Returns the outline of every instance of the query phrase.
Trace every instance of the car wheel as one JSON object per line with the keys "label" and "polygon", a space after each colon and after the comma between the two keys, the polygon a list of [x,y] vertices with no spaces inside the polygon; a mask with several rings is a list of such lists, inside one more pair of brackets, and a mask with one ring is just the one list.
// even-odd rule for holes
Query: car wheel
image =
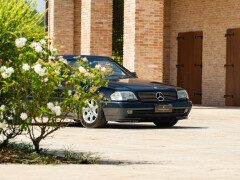
{"label": "car wheel", "polygon": [[105,114],[104,116],[103,110],[100,103],[98,103],[94,100],[92,100],[87,102],[89,106],[90,107],[83,107],[82,110],[82,114],[80,120],[82,125],[87,128],[99,128],[104,127],[107,123],[107,122],[105,118]]}
{"label": "car wheel", "polygon": [[173,119],[175,120],[170,120],[160,121],[162,120],[158,121],[154,121],[154,124],[158,127],[165,128],[172,127],[177,124],[178,120]]}

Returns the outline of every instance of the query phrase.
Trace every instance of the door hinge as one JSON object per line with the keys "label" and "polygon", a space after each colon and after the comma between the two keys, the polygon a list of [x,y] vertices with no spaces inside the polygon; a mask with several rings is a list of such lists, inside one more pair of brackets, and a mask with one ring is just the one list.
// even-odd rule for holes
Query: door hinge
{"label": "door hinge", "polygon": [[183,35],[182,37],[178,37],[176,38],[177,40],[182,39],[184,39]]}
{"label": "door hinge", "polygon": [[202,64],[194,64],[194,67],[201,67],[202,69]]}
{"label": "door hinge", "polygon": [[225,34],[225,37],[234,36],[236,34],[232,33],[228,33],[230,34]]}
{"label": "door hinge", "polygon": [[195,36],[195,39],[199,38],[203,39],[203,38],[202,34],[201,36]]}
{"label": "door hinge", "polygon": [[225,67],[234,67],[234,64],[230,65],[226,64],[226,65],[223,66]]}
{"label": "door hinge", "polygon": [[224,95],[224,98],[234,98],[234,95]]}
{"label": "door hinge", "polygon": [[198,96],[202,97],[202,93],[195,93],[194,91],[194,96]]}
{"label": "door hinge", "polygon": [[176,65],[177,69],[179,67],[184,67],[184,64],[180,65]]}

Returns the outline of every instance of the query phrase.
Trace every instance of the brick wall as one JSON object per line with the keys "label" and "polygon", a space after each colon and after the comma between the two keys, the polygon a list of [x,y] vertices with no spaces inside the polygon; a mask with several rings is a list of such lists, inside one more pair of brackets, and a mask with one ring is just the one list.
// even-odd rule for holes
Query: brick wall
{"label": "brick wall", "polygon": [[124,0],[124,32],[123,51],[124,51],[123,56],[123,65],[133,72],[135,71],[135,14],[136,8],[135,1],[131,0]]}
{"label": "brick wall", "polygon": [[74,42],[74,47],[73,54],[76,55],[80,55],[81,49],[81,0],[74,0],[74,40],[73,44]]}
{"label": "brick wall", "polygon": [[48,34],[50,37],[54,37],[54,12],[53,14],[54,10],[54,2],[53,0],[49,0],[48,3]]}
{"label": "brick wall", "polygon": [[60,51],[59,50],[59,54],[73,54],[74,44],[73,45],[74,37],[74,0],[49,0],[49,35],[54,38],[54,45],[58,47]]}
{"label": "brick wall", "polygon": [[167,84],[169,84],[170,78],[170,42],[171,24],[171,1],[169,0],[164,0],[164,26],[163,43],[163,82]]}
{"label": "brick wall", "polygon": [[216,0],[212,1],[208,0],[171,0],[171,34],[170,38],[171,42],[170,59],[170,83],[176,85],[177,83],[177,71],[176,67],[177,61],[177,42],[176,38],[179,32],[198,31],[203,31],[203,90],[203,104],[208,105],[225,105],[225,100],[223,97],[225,93],[225,74],[226,74],[224,66],[226,62],[226,42],[225,33],[228,28],[240,28],[240,0],[233,0],[229,1],[223,0]]}
{"label": "brick wall", "polygon": [[163,75],[162,71],[163,65],[163,6],[163,0],[125,0],[124,15],[125,22],[124,23],[124,65],[132,71],[137,72],[138,76],[143,79],[150,79],[148,80],[163,82]]}
{"label": "brick wall", "polygon": [[112,55],[112,7],[113,5],[112,0],[82,0],[82,20],[81,24],[82,28],[81,39],[81,54],[107,56],[111,57]]}
{"label": "brick wall", "polygon": [[82,0],[81,15],[81,54],[84,55],[89,55],[90,53],[90,44],[91,46],[90,40],[91,34],[90,36],[91,26],[91,19],[90,21],[91,13],[91,1],[89,0]]}

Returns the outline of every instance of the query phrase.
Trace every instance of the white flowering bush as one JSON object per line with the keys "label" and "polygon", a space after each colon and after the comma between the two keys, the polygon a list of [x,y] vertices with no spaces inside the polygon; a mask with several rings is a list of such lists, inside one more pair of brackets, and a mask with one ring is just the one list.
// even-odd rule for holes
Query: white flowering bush
{"label": "white flowering bush", "polygon": [[[40,141],[52,133],[65,125],[64,121],[67,117],[69,113],[76,112],[81,115],[81,107],[87,107],[86,101],[89,99],[101,100],[102,96],[103,95],[95,93],[99,88],[107,85],[106,77],[108,73],[105,67],[98,66],[95,68],[91,68],[88,66],[87,59],[79,60],[79,68],[68,67],[67,62],[63,57],[56,57],[53,51],[49,50],[45,39],[40,40],[42,41],[27,43],[26,38],[19,38],[15,40],[15,44],[20,54],[13,61],[1,62],[0,70],[1,70],[0,82],[2,85],[0,91],[2,96],[7,98],[1,99],[1,112],[2,116],[0,122],[5,129],[8,124],[17,124],[21,124],[20,131],[26,130],[32,140],[37,152],[40,152],[39,145]],[[28,49],[26,52],[21,53],[21,49]],[[31,126],[34,124],[39,126]]]}
{"label": "white flowering bush", "polygon": [[1,39],[0,48],[0,121],[0,146],[6,146],[11,139],[23,133],[27,134],[30,137],[37,152],[40,152],[40,142],[54,132],[66,125],[65,120],[70,113],[75,112],[80,116],[82,107],[87,107],[86,101],[90,99],[100,100],[104,95],[96,93],[99,88],[107,85],[106,77],[109,71],[99,66],[95,68],[90,68],[86,59],[81,59],[78,57],[80,68],[69,67],[66,60],[62,57],[56,57],[57,48],[48,49],[51,47],[50,40],[42,33],[43,28],[39,28],[38,21],[43,15],[33,14],[32,4],[30,5],[31,1],[21,0],[16,1],[12,0],[7,1],[0,0],[0,13],[2,18],[0,22],[0,35]]}

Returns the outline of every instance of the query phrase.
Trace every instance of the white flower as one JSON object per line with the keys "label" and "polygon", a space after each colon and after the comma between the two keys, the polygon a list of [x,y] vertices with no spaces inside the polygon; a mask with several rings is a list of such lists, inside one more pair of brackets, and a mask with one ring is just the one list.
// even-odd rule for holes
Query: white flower
{"label": "white flower", "polygon": [[47,59],[51,60],[55,60],[55,57],[53,56],[49,56],[49,58]]}
{"label": "white flower", "polygon": [[58,61],[65,63],[63,64],[67,64],[67,60],[62,57],[58,59],[60,60]]}
{"label": "white flower", "polygon": [[8,118],[8,120],[13,120],[13,116],[12,115],[6,118]]}
{"label": "white flower", "polygon": [[5,72],[8,74],[10,74],[14,73],[14,69],[12,67],[8,67],[10,68],[7,68]]}
{"label": "white flower", "polygon": [[98,64],[94,67],[97,69],[101,69],[101,65],[99,64]]}
{"label": "white flower", "polygon": [[29,116],[25,113],[21,113],[20,117],[22,120],[26,120],[28,117]]}
{"label": "white flower", "polygon": [[20,38],[15,40],[15,45],[19,48],[20,48],[24,47],[27,41],[27,39],[25,38]]}
{"label": "white flower", "polygon": [[29,65],[25,63],[26,64],[23,64],[22,68],[26,71],[27,71],[31,68],[30,67]]}
{"label": "white flower", "polygon": [[5,129],[7,125],[4,123],[0,123],[0,129]]}
{"label": "white flower", "polygon": [[43,67],[39,73],[39,76],[45,76],[47,74],[46,70],[47,70],[44,66],[44,69]]}
{"label": "white flower", "polygon": [[85,56],[83,59],[84,62],[88,62],[88,60]]}
{"label": "white flower", "polygon": [[5,67],[7,66],[3,66],[0,68],[0,72],[5,72],[7,68]]}
{"label": "white flower", "polygon": [[47,42],[43,39],[40,40],[41,45],[45,45],[46,43]]}
{"label": "white flower", "polygon": [[60,116],[61,114],[61,107],[60,106],[56,106],[51,109],[52,110],[55,115],[56,113],[56,116]]}
{"label": "white flower", "polygon": [[81,66],[80,65],[79,70],[81,73],[85,73],[86,71],[87,70],[83,67]]}
{"label": "white flower", "polygon": [[103,66],[101,69],[102,72],[105,72],[106,70],[105,66],[104,68]]}
{"label": "white flower", "polygon": [[6,79],[10,76],[8,75],[4,72],[2,73],[1,74],[4,79]]}
{"label": "white flower", "polygon": [[0,109],[3,111],[5,111],[6,108],[5,105],[1,105]]}
{"label": "white flower", "polygon": [[48,80],[48,78],[46,78],[45,77],[44,82],[47,82]]}
{"label": "white flower", "polygon": [[46,69],[47,68],[42,68],[41,64],[35,64],[37,65],[33,66],[34,70],[38,75],[39,73],[39,76],[43,76],[47,74]]}
{"label": "white flower", "polygon": [[59,50],[55,48],[54,47],[52,51],[56,53],[56,52]]}
{"label": "white flower", "polygon": [[12,73],[14,73],[14,69],[11,67],[7,68],[4,66],[2,66],[0,70],[1,74],[4,79],[11,77]]}
{"label": "white flower", "polygon": [[31,48],[34,48],[38,46],[40,46],[42,45],[38,42],[32,42],[30,45]]}
{"label": "white flower", "polygon": [[68,92],[69,97],[70,96],[72,95],[72,91],[70,89]]}
{"label": "white flower", "polygon": [[38,72],[41,67],[42,69],[41,64],[37,63],[37,64],[33,66],[34,71],[37,72]]}
{"label": "white flower", "polygon": [[56,69],[55,72],[56,74],[60,74],[60,70],[58,69]]}
{"label": "white flower", "polygon": [[43,51],[42,47],[40,46],[36,46],[35,49],[35,51],[39,53]]}
{"label": "white flower", "polygon": [[47,103],[47,105],[48,109],[52,110],[52,109],[54,106],[55,105],[51,102]]}
{"label": "white flower", "polygon": [[56,111],[56,116],[60,116],[61,115],[61,111]]}
{"label": "white flower", "polygon": [[43,50],[42,53],[46,55],[47,55],[47,52]]}
{"label": "white flower", "polygon": [[65,64],[67,64],[67,60],[65,58],[62,62]]}

